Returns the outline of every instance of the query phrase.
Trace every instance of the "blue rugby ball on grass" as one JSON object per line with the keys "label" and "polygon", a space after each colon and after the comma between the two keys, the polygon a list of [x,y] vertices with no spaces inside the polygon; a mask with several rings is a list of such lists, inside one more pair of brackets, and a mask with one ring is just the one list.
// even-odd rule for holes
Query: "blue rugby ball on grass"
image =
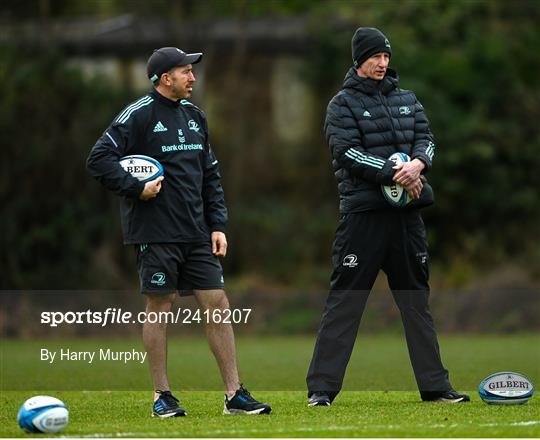
{"label": "blue rugby ball on grass", "polygon": [[524,375],[514,372],[500,372],[489,375],[481,382],[478,389],[479,394],[482,400],[488,404],[508,405],[511,404],[521,404],[525,403],[533,396],[534,390],[534,386],[530,380]]}
{"label": "blue rugby ball on grass", "polygon": [[129,155],[121,158],[119,162],[123,169],[134,177],[143,182],[147,182],[155,179],[164,174],[163,166],[156,160],[148,156],[142,155]]}
{"label": "blue rugby ball on grass", "polygon": [[69,413],[64,403],[59,399],[49,396],[34,396],[24,402],[19,411],[18,416],[18,425],[25,431],[31,433],[55,433],[60,431],[65,428],[69,420]]}

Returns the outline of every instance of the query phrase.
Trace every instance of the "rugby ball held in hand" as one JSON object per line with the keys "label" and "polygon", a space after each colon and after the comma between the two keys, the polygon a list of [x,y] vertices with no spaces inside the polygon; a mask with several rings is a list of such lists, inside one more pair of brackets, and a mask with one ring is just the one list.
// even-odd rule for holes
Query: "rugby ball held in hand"
{"label": "rugby ball held in hand", "polygon": [[145,182],[153,180],[164,174],[163,166],[156,160],[148,156],[142,155],[133,155],[122,157],[119,162],[123,169],[134,177],[143,182]]}
{"label": "rugby ball held in hand", "polygon": [[[405,190],[403,186],[395,182],[390,185],[382,185],[381,188],[384,197],[390,205],[397,207],[402,207],[408,204],[412,200],[408,194]],[[410,161],[410,158],[407,154],[400,152],[391,155],[388,159],[392,161],[397,164]]]}
{"label": "rugby ball held in hand", "polygon": [[525,376],[519,373],[513,372],[499,372],[490,375],[480,383],[478,391],[480,396],[483,401],[489,404],[522,404],[527,402],[532,396],[534,391],[534,387],[530,380]]}
{"label": "rugby ball held in hand", "polygon": [[56,398],[48,396],[34,396],[24,402],[19,411],[18,416],[18,422],[20,427],[25,431],[31,433],[55,433],[65,428],[68,423],[69,418],[69,414],[68,410],[63,402]]}

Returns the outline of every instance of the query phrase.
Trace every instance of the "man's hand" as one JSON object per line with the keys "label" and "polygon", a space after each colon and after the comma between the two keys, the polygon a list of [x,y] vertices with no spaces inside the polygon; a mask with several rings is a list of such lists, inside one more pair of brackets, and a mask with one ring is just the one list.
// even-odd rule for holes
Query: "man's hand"
{"label": "man's hand", "polygon": [[212,254],[218,257],[225,257],[227,252],[227,241],[226,237],[224,233],[219,231],[215,231],[211,233],[212,250]]}
{"label": "man's hand", "polygon": [[403,162],[393,167],[396,171],[393,177],[394,181],[406,187],[413,185],[419,179],[421,171],[425,168],[425,164],[421,160],[417,159],[413,159],[412,161],[408,162]]}
{"label": "man's hand", "polygon": [[161,189],[161,183],[165,177],[161,176],[156,179],[145,183],[145,186],[138,198],[144,201],[148,200],[157,196]]}
{"label": "man's hand", "polygon": [[404,188],[412,199],[419,199],[423,186],[423,184],[420,178],[418,178],[410,184],[406,185],[402,185],[404,186]]}

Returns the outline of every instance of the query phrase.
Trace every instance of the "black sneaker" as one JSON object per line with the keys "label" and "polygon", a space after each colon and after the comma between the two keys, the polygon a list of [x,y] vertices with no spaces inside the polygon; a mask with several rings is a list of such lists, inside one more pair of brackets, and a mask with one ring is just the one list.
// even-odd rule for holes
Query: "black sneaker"
{"label": "black sneaker", "polygon": [[153,403],[153,410],[152,417],[158,417],[162,418],[177,417],[185,416],[187,414],[185,410],[178,405],[179,400],[174,397],[170,391],[165,391],[155,390],[161,396]]}
{"label": "black sneaker", "polygon": [[448,403],[455,403],[470,402],[470,397],[466,394],[459,393],[454,390],[450,390],[445,392],[428,392],[422,393],[422,399],[425,401],[441,402]]}
{"label": "black sneaker", "polygon": [[238,389],[233,397],[229,400],[226,394],[225,397],[223,414],[231,415],[244,414],[254,415],[259,414],[268,414],[272,411],[269,405],[259,402],[253,398],[247,389],[241,384],[239,389]]}
{"label": "black sneaker", "polygon": [[329,395],[324,392],[314,392],[308,399],[308,407],[321,406],[329,406],[331,405],[331,401]]}

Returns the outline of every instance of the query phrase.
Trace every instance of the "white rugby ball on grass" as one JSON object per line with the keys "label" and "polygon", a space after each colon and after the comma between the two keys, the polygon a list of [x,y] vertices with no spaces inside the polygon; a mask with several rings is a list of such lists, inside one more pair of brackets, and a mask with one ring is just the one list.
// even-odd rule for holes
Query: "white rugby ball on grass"
{"label": "white rugby ball on grass", "polygon": [[143,182],[154,180],[163,174],[164,170],[162,165],[156,160],[148,156],[142,155],[129,155],[121,158],[119,162],[123,169],[134,177]]}
{"label": "white rugby ball on grass", "polygon": [[[405,190],[403,186],[395,182],[390,185],[382,185],[381,187],[382,193],[384,197],[388,202],[391,206],[401,207],[405,206],[412,200],[408,194]],[[402,152],[398,152],[391,155],[388,159],[392,161],[397,164],[410,161],[410,157],[406,154]]]}
{"label": "white rugby ball on grass", "polygon": [[480,396],[483,401],[489,404],[507,405],[510,404],[522,404],[527,402],[532,396],[534,392],[534,386],[530,380],[522,374],[514,372],[498,372],[488,376],[480,383],[478,391]]}

